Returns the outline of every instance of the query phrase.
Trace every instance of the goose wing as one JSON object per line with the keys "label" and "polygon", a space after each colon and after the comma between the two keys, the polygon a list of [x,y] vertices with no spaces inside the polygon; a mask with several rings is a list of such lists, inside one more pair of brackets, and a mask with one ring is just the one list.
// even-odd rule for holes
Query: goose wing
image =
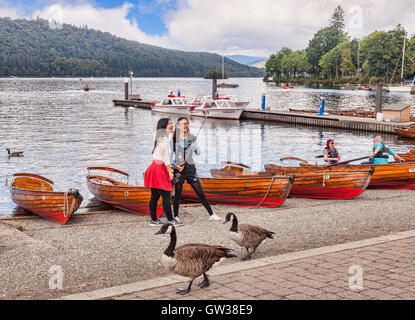
{"label": "goose wing", "polygon": [[212,267],[214,263],[218,262],[222,258],[229,257],[233,256],[228,254],[232,250],[221,246],[193,243],[194,244],[186,244],[178,247],[174,250],[174,254],[177,261],[175,271],[180,274],[185,274],[188,276],[198,276],[207,271]]}
{"label": "goose wing", "polygon": [[268,237],[272,238],[272,236],[273,232],[258,226],[246,224],[240,224],[238,227],[238,231],[242,234],[242,238],[245,244],[250,247],[255,248],[266,238]]}

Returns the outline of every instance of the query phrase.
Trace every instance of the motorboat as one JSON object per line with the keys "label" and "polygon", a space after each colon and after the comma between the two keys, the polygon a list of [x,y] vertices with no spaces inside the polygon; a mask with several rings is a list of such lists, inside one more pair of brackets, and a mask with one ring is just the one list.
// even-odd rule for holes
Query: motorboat
{"label": "motorboat", "polygon": [[[218,98],[213,99],[213,100],[220,99],[224,99],[233,101],[237,107],[244,108],[248,106],[249,102],[245,101],[240,101],[236,95],[226,94],[220,94],[219,93]],[[211,101],[212,99],[212,96],[208,94],[201,94],[196,96],[192,103],[196,105],[202,105],[203,103]]]}
{"label": "motorboat", "polygon": [[184,115],[188,115],[190,114],[190,110],[191,104],[189,104],[187,98],[183,96],[173,96],[171,95],[159,102],[153,102],[151,108],[154,112],[168,113]]}
{"label": "motorboat", "polygon": [[190,107],[190,116],[201,117],[214,118],[218,119],[239,120],[240,117],[244,109],[239,107],[232,101],[227,99],[214,99],[216,100],[207,101],[200,105],[194,105]]}

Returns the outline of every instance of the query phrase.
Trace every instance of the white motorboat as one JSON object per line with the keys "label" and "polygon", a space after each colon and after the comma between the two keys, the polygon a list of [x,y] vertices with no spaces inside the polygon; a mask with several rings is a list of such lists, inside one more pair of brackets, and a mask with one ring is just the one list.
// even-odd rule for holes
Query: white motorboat
{"label": "white motorboat", "polygon": [[237,107],[233,101],[225,99],[216,99],[211,101],[205,102],[201,105],[197,106],[192,106],[190,109],[190,116],[213,118],[220,119],[235,120],[239,120],[240,117],[244,109]]}
{"label": "white motorboat", "polygon": [[191,104],[189,104],[187,99],[186,97],[174,96],[168,96],[168,97],[159,102],[153,102],[151,108],[154,112],[168,113],[184,115],[189,115],[190,113]]}
{"label": "white motorboat", "polygon": [[[219,99],[225,99],[233,101],[237,107],[244,108],[249,104],[249,102],[243,101],[239,101],[238,97],[236,95],[224,94],[219,94]],[[207,94],[199,94],[201,95],[197,95],[193,101],[193,104],[200,105],[206,102],[212,101],[212,96]]]}

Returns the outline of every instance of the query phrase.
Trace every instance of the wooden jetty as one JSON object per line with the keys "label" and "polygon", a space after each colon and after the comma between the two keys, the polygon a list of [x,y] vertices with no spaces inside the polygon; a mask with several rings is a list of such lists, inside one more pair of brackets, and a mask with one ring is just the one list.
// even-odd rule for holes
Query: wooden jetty
{"label": "wooden jetty", "polygon": [[354,130],[374,132],[396,134],[394,129],[400,126],[406,126],[414,122],[397,122],[377,121],[377,119],[346,116],[332,115],[321,115],[296,112],[282,111],[268,111],[251,109],[247,109],[241,114],[241,119],[256,120],[302,125],[335,128],[350,130]]}
{"label": "wooden jetty", "polygon": [[114,107],[115,106],[126,107],[126,108],[130,107],[139,108],[150,109],[151,111],[151,107],[152,101],[134,100],[113,100]]}
{"label": "wooden jetty", "polygon": [[[320,115],[300,112],[280,111],[272,111],[249,108],[243,111],[240,119],[245,120],[252,120],[267,121],[277,123],[286,123],[291,124],[331,128],[336,128],[344,130],[352,130],[374,132],[387,133],[396,135],[395,128],[409,125],[415,122],[398,122],[378,121],[372,118],[367,118],[333,115]],[[114,106],[129,107],[149,109],[151,110],[152,101],[122,100],[113,100]]]}

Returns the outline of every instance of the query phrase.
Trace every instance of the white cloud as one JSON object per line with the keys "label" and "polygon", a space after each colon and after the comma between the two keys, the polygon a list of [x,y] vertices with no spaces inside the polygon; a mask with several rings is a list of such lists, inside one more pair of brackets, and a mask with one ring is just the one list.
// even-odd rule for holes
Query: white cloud
{"label": "white cloud", "polygon": [[[125,1],[120,7],[110,8],[105,8],[95,7],[88,3],[69,4],[65,3],[46,6],[39,10],[36,10],[33,14],[33,18],[40,17],[47,20],[55,17],[57,12],[61,12],[61,18],[63,23],[79,26],[87,25],[90,28],[99,30],[104,32],[108,32],[114,35],[131,40],[162,46],[163,40],[163,36],[147,36],[139,27],[135,20],[130,21],[127,17],[134,4]],[[56,8],[60,8],[58,11]]]}
{"label": "white cloud", "polygon": [[[78,0],[74,3],[63,0],[52,4],[48,4],[35,11],[31,17],[35,18],[39,16],[49,20],[53,15],[53,5],[62,7],[62,22],[79,26],[83,25],[119,36],[127,39],[175,49],[194,51],[206,51],[229,54],[268,55],[284,46],[294,49],[306,48],[314,33],[327,25],[335,7],[340,3],[346,13],[345,19],[347,31],[353,36],[361,37],[377,30],[391,29],[400,22],[411,33],[415,32],[415,20],[412,15],[415,10],[415,2],[411,0],[392,1],[388,0],[322,0],[318,1],[300,0],[177,0],[176,7],[173,0],[154,0],[154,8],[160,8],[168,31],[165,35],[154,36],[148,35],[140,29],[140,21],[131,21],[127,17],[136,4],[140,10],[139,2],[124,2],[121,6],[113,8],[102,8],[85,0]],[[16,8],[6,6],[0,2],[0,16],[21,17],[23,11]]]}

